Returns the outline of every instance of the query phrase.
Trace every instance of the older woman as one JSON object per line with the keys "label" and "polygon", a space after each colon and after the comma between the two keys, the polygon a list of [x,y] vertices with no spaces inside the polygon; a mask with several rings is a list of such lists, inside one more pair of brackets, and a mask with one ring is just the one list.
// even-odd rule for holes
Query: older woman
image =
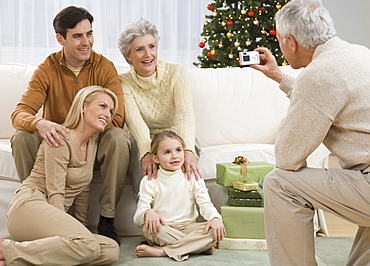
{"label": "older woman", "polygon": [[[187,172],[187,178],[190,179],[190,173],[194,173],[196,180],[202,177],[197,165],[195,150],[195,124],[189,78],[186,68],[179,64],[170,63],[158,60],[158,43],[159,39],[157,27],[145,19],[140,19],[127,25],[121,33],[118,42],[120,52],[131,66],[131,70],[119,76],[124,94],[126,122],[137,144],[139,156],[136,160],[141,160],[142,176],[148,175],[149,179],[157,176],[157,166],[149,154],[151,139],[154,134],[164,130],[172,130],[182,137],[187,145],[185,150],[185,164],[182,170]],[[134,191],[138,192],[139,181],[135,174]]]}

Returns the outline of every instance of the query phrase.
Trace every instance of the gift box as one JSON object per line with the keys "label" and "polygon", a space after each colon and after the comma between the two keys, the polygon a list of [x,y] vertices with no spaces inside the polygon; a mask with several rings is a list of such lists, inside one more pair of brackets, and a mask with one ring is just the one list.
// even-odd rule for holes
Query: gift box
{"label": "gift box", "polygon": [[229,198],[247,199],[261,199],[262,197],[260,193],[256,190],[250,191],[245,191],[233,188],[231,188],[228,190],[228,194]]}
{"label": "gift box", "polygon": [[243,199],[235,198],[229,198],[228,201],[228,205],[231,206],[251,207],[263,207],[263,201],[260,197],[260,199],[253,198],[255,199],[249,199],[241,198]]}
{"label": "gift box", "polygon": [[261,239],[265,239],[264,222],[264,208],[258,207],[244,207],[230,206],[226,204],[221,207],[221,213],[226,232],[226,237],[231,238]]}
{"label": "gift box", "polygon": [[258,183],[262,182],[266,174],[274,169],[274,165],[264,162],[241,162],[237,163],[216,163],[216,181],[217,183],[226,187],[233,187],[233,182],[254,183]]}
{"label": "gift box", "polygon": [[233,182],[233,188],[236,189],[243,191],[257,191],[259,187],[259,184],[257,183],[251,183],[237,182]]}
{"label": "gift box", "polygon": [[219,249],[232,250],[252,250],[254,251],[267,250],[267,246],[266,241],[265,239],[249,239],[227,238],[225,237],[224,239],[218,242],[218,247]]}

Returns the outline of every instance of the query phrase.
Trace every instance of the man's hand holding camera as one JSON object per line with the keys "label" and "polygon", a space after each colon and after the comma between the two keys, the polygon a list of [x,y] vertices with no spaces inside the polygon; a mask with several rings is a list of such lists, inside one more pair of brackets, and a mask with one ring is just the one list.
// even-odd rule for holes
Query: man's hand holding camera
{"label": "man's hand holding camera", "polygon": [[260,57],[260,64],[253,64],[249,66],[252,68],[258,70],[265,74],[268,77],[274,80],[279,83],[280,83],[283,78],[284,74],[283,73],[279,68],[278,66],[275,58],[267,48],[261,47],[256,49],[255,50],[255,51],[264,53],[259,55]]}

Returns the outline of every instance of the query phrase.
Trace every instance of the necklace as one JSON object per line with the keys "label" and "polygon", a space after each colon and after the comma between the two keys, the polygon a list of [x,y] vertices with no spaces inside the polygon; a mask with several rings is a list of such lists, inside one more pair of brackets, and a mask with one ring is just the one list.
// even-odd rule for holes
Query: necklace
{"label": "necklace", "polygon": [[74,140],[74,141],[77,145],[81,152],[82,151],[84,153],[86,153],[86,148],[84,149],[82,149],[80,145],[79,146],[78,142],[75,137],[74,134],[73,135],[71,131],[71,135]]}

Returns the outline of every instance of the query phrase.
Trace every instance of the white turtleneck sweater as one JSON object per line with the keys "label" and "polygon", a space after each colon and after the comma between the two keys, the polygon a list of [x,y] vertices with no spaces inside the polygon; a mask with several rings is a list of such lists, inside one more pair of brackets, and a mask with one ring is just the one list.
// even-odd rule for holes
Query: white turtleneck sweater
{"label": "white turtleneck sweater", "polygon": [[140,184],[139,200],[133,220],[138,227],[143,227],[143,219],[145,212],[149,209],[153,209],[163,218],[166,223],[179,223],[194,222],[198,216],[198,213],[196,207],[196,203],[198,204],[200,212],[203,218],[208,221],[215,217],[222,219],[217,210],[212,203],[208,193],[208,190],[203,179],[196,181],[193,176],[189,182],[184,174],[180,169],[174,172],[166,171],[159,167],[157,178],[149,181],[147,176],[143,177]]}
{"label": "white turtleneck sweater", "polygon": [[285,92],[290,99],[290,104],[287,114],[282,123],[276,139],[275,151],[276,161],[276,167],[287,170],[296,170],[304,166],[306,158],[323,142],[330,151],[338,157],[343,168],[357,170],[362,170],[370,165],[370,52],[368,48],[362,46],[350,44],[335,36],[316,48],[311,62],[300,74],[296,80],[286,74],[280,84],[280,89]]}
{"label": "white turtleneck sweater", "polygon": [[184,139],[187,148],[194,152],[195,140],[195,120],[189,78],[187,70],[183,65],[158,61],[156,72],[148,77],[143,77],[138,75],[132,65],[130,71],[120,74],[120,80],[124,95],[125,113],[125,120],[138,145],[141,159],[150,149],[150,143],[153,136],[157,133],[164,130],[170,130],[175,132]]}

